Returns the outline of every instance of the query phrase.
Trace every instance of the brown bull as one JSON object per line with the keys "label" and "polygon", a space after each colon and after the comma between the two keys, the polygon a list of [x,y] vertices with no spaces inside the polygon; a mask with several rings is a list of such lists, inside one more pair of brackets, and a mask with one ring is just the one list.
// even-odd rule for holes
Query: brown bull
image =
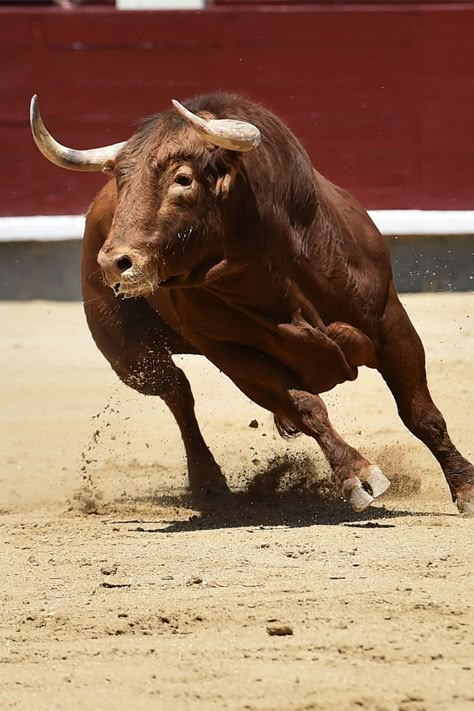
{"label": "brown bull", "polygon": [[149,118],[127,142],[89,151],[75,151],[59,145],[45,129],[34,97],[32,104],[32,130],[39,149],[53,162],[69,170],[108,170],[115,176],[100,192],[90,210],[85,231],[82,270],[83,296],[88,323],[96,344],[124,383],[144,394],[160,396],[172,411],[180,428],[186,452],[191,490],[196,494],[227,489],[225,479],[203,439],[194,413],[194,401],[187,378],[170,357],[178,353],[200,353],[220,368],[251,399],[274,414],[282,435],[300,431],[316,439],[330,464],[340,492],[358,512],[367,507],[390,486],[382,471],[347,444],[333,428],[320,394],[345,381],[356,379],[358,366],[377,368],[393,393],[402,421],[432,452],[442,467],[452,495],[460,511],[474,513],[474,468],[456,449],[449,438],[443,417],[434,404],[427,387],[423,346],[396,294],[387,245],[368,215],[356,200],[315,171],[303,147],[285,125],[264,108],[237,96],[221,94],[193,98],[185,108],[174,101],[174,110]]}

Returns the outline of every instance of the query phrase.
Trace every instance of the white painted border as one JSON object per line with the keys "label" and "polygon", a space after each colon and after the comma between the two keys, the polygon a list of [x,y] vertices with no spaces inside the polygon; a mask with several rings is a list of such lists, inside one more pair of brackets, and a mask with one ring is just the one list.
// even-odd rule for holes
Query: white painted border
{"label": "white painted border", "polygon": [[74,239],[82,239],[85,221],[85,217],[81,215],[74,215],[72,216],[30,216],[0,217],[0,242],[35,241],[62,241]]}
{"label": "white painted border", "polygon": [[205,0],[116,0],[117,9],[122,10],[179,10],[200,9],[205,6]]}
{"label": "white painted border", "polygon": [[[474,211],[432,211],[410,210],[374,210],[369,212],[370,216],[383,234],[389,236],[422,235],[449,235],[474,234]],[[82,238],[85,220],[84,216],[78,215],[70,216],[39,216],[17,217],[0,217],[0,242],[35,241],[62,241]]]}
{"label": "white painted border", "polygon": [[413,210],[372,210],[369,214],[381,232],[386,235],[391,236],[418,235],[449,235],[474,234],[474,211],[435,211]]}

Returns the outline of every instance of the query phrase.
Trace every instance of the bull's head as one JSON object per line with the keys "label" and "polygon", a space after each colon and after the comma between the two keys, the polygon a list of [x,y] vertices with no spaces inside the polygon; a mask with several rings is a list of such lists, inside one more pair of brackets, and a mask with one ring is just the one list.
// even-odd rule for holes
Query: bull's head
{"label": "bull's head", "polygon": [[64,147],[55,141],[44,126],[35,96],[31,108],[31,127],[37,147],[49,160],[63,168],[82,171],[101,171],[114,173],[117,185],[117,205],[109,234],[98,255],[98,262],[103,272],[105,282],[119,295],[136,296],[151,294],[158,286],[189,286],[200,283],[213,271],[217,274],[225,256],[221,238],[223,232],[229,194],[238,169],[242,153],[254,149],[260,143],[260,133],[254,125],[241,121],[216,118],[205,111],[193,113],[174,100],[175,111],[154,117],[144,124],[129,141],[95,149],[80,151]]}

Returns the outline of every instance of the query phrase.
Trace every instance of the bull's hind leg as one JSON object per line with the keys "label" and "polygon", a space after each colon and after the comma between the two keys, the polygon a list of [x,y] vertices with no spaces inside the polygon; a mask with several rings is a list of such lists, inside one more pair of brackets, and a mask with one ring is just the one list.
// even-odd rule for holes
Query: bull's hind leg
{"label": "bull's hind leg", "polygon": [[117,300],[111,290],[99,285],[92,291],[89,284],[84,305],[89,326],[96,344],[123,382],[141,394],[159,396],[173,413],[180,430],[185,449],[191,493],[198,500],[209,494],[228,492],[226,481],[212,454],[205,443],[195,416],[194,401],[190,385],[183,371],[174,364],[170,354],[189,352],[189,346],[177,336],[161,317],[141,299]]}
{"label": "bull's hind leg", "polygon": [[448,434],[444,418],[433,402],[427,385],[424,350],[420,339],[393,289],[390,295],[382,322],[382,326],[379,370],[387,383],[396,401],[400,417],[409,430],[421,440],[431,451],[441,465],[453,498],[460,512],[474,514],[474,466],[462,456],[453,444]]}

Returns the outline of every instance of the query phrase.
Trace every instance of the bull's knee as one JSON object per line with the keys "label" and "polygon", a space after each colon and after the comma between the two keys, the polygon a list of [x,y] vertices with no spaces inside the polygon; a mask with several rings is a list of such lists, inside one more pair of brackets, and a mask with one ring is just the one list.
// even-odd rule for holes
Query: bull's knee
{"label": "bull's knee", "polygon": [[163,397],[170,389],[179,387],[176,381],[173,370],[178,370],[172,361],[165,364],[159,362],[142,364],[138,361],[131,362],[122,360],[119,362],[111,362],[111,366],[121,381],[130,388],[141,394],[149,396],[159,396]]}
{"label": "bull's knee", "polygon": [[152,396],[160,395],[160,387],[156,380],[156,377],[150,378],[145,372],[134,372],[123,374],[116,372],[123,383],[137,392],[143,395]]}
{"label": "bull's knee", "polygon": [[375,346],[373,342],[360,330],[348,324],[340,322],[333,322],[328,327],[327,334],[332,340],[336,342],[345,355],[347,361],[352,367],[365,366],[373,368],[377,368],[379,364]]}

